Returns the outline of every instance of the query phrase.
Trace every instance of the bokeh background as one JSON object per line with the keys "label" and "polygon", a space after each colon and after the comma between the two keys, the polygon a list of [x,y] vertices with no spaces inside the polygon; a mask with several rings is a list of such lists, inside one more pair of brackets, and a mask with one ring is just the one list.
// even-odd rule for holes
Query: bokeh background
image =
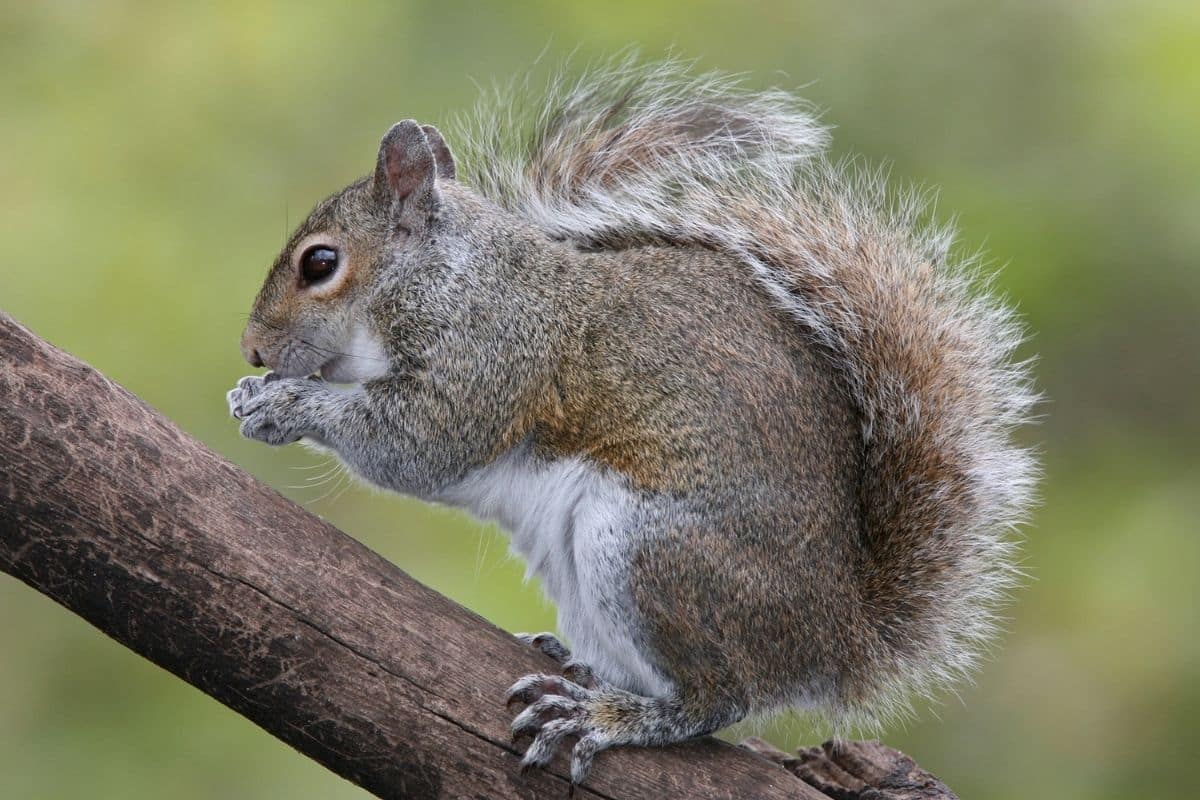
{"label": "bokeh background", "polygon": [[[749,85],[798,87],[825,110],[839,149],[889,163],[897,180],[940,187],[939,215],[956,215],[966,249],[984,248],[1003,268],[997,283],[1018,302],[1033,332],[1045,421],[1027,435],[1045,451],[1044,502],[1026,533],[1025,564],[1031,580],[1011,609],[1009,633],[973,684],[885,736],[968,798],[1193,798],[1195,753],[1200,744],[1200,654],[1198,606],[1200,490],[1200,330],[1200,4],[1046,1],[977,3],[616,2],[495,4],[401,0],[316,7],[289,2],[138,3],[38,1],[0,5],[0,307],[150,401],[196,437],[395,561],[411,574],[512,631],[552,628],[554,612],[507,554],[503,537],[457,513],[359,490],[298,446],[276,451],[239,440],[222,394],[245,369],[236,342],[253,294],[286,232],[319,198],[370,168],[380,133],[403,116],[443,124],[472,105],[479,88],[575,52],[577,65],[633,45],[650,57],[672,50],[705,66],[746,73]],[[10,578],[0,575],[0,796],[7,798],[351,798],[365,795]],[[801,720],[786,719],[765,730],[778,745],[791,748],[820,736]]]}

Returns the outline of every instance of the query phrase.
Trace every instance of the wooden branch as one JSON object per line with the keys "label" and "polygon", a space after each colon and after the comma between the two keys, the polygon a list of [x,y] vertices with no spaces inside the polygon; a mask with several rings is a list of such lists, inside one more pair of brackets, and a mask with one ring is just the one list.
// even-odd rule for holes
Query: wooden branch
{"label": "wooden branch", "polygon": [[[328,768],[382,798],[459,797],[520,798],[564,796],[568,785],[562,758],[547,772],[518,773],[519,752],[510,742],[503,692],[517,676],[555,668],[551,662],[480,618],[413,580],[378,555],[290,502],[195,441],[133,395],[0,314],[0,567],[79,615],[113,638],[204,691]],[[788,770],[755,753],[710,738],[661,750],[624,749],[601,754],[581,796],[597,798],[748,798],[814,800],[825,797]]]}
{"label": "wooden branch", "polygon": [[839,800],[957,800],[956,796],[937,778],[918,767],[910,757],[878,742],[827,742],[819,747],[802,748],[794,755],[788,755],[759,738],[744,740],[742,747],[758,752],[799,777],[825,796]]}

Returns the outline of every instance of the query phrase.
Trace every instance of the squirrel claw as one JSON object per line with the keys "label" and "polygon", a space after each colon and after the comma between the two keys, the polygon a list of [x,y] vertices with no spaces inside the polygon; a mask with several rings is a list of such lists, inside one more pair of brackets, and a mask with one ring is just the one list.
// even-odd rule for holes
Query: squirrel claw
{"label": "squirrel claw", "polygon": [[597,688],[598,681],[591,667],[581,662],[573,660],[570,660],[563,664],[562,673],[567,680],[588,689]]}
{"label": "squirrel claw", "polygon": [[[544,632],[539,634],[519,633],[514,635],[521,643],[534,648],[551,658],[561,666],[562,674],[567,681],[587,689],[607,688],[608,684],[596,676],[591,667],[584,663],[573,658],[570,650],[552,633]],[[508,701],[511,708],[513,700]]]}
{"label": "squirrel claw", "polygon": [[585,714],[586,710],[581,702],[562,695],[547,694],[531,704],[515,718],[511,726],[511,731],[514,737],[537,734],[546,727],[549,721],[557,719],[572,719]]}
{"label": "squirrel claw", "polygon": [[235,418],[241,420],[245,418],[251,409],[251,401],[260,394],[265,383],[265,379],[258,376],[247,376],[239,379],[234,389],[227,392],[226,397],[230,413]]}
{"label": "squirrel claw", "polygon": [[[593,717],[593,706],[599,697],[598,692],[584,688],[556,676],[530,675],[518,681],[510,691],[510,698],[527,698],[542,693],[512,721],[511,730],[514,743],[526,737],[533,737],[521,761],[522,774],[535,767],[546,767],[567,738],[574,737],[578,740],[571,750],[571,785],[575,786],[582,783],[586,778],[595,754],[613,742],[597,724]],[[549,686],[562,689],[563,693],[545,693]]]}
{"label": "squirrel claw", "polygon": [[522,633],[515,634],[515,638],[523,644],[534,648],[561,664],[566,664],[571,658],[571,653],[554,634],[546,632],[536,634]]}
{"label": "squirrel claw", "polygon": [[588,694],[587,689],[558,676],[539,673],[526,676],[514,683],[506,693],[505,704],[510,709],[519,704],[530,705],[547,696],[561,696],[577,700],[584,700]]}

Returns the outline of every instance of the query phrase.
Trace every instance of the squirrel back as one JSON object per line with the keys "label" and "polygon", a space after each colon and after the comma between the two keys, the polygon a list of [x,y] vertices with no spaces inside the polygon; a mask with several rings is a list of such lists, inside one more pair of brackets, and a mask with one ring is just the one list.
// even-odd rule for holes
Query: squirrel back
{"label": "squirrel back", "polygon": [[559,79],[533,101],[540,111],[528,129],[514,124],[511,106],[520,101],[507,92],[479,108],[459,140],[469,183],[489,199],[556,238],[586,249],[615,250],[648,245],[699,246],[727,254],[746,266],[757,283],[819,348],[860,415],[863,471],[859,485],[862,524],[857,583],[877,641],[860,691],[837,713],[847,722],[868,722],[904,708],[911,693],[927,694],[969,670],[995,629],[994,609],[1017,577],[1009,531],[1020,521],[1032,495],[1036,466],[1031,453],[1012,442],[1013,428],[1026,421],[1035,399],[1026,364],[1012,360],[1023,334],[1012,313],[976,277],[976,262],[950,256],[951,232],[924,224],[925,204],[916,193],[889,194],[882,175],[832,163],[824,153],[828,137],[806,105],[785,92],[746,92],[722,75],[691,77],[677,63],[640,67],[625,61],[575,82]]}

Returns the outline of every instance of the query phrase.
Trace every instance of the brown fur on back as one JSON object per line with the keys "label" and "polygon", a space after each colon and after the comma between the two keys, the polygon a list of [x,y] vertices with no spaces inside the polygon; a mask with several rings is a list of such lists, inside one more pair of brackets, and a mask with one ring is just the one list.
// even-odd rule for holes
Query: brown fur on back
{"label": "brown fur on back", "polygon": [[[641,314],[648,305],[613,309],[646,329],[651,360],[695,349],[709,398],[721,397],[720,409],[695,403],[695,413],[729,421],[727,442],[740,441],[742,461],[727,460],[720,437],[701,442],[710,431],[678,430],[669,438],[651,410],[607,407],[585,389],[565,393],[565,402],[590,403],[588,421],[558,424],[549,438],[556,447],[583,452],[634,476],[646,487],[696,484],[710,468],[730,483],[730,535],[744,549],[726,553],[721,563],[741,563],[763,533],[737,534],[740,508],[758,501],[761,515],[833,538],[791,552],[791,534],[755,552],[760,564],[795,564],[797,584],[851,586],[845,592],[798,594],[781,583],[776,594],[798,603],[796,614],[821,620],[842,597],[857,596],[860,615],[850,617],[860,662],[853,683],[839,687],[839,719],[868,722],[904,708],[910,692],[927,693],[970,669],[995,628],[993,610],[1014,580],[1009,529],[1022,521],[1037,470],[1031,454],[1012,443],[1012,429],[1026,420],[1034,400],[1026,366],[1011,359],[1022,333],[1011,312],[974,279],[975,262],[951,257],[949,232],[926,224],[920,197],[889,192],[880,174],[834,165],[822,154],[826,136],[798,100],[780,92],[747,92],[722,76],[692,76],[672,63],[646,68],[625,62],[577,82],[560,81],[534,106],[543,112],[526,131],[490,120],[485,110],[468,153],[472,182],[498,204],[558,238],[586,248],[624,252],[647,246],[678,248],[679,272],[706,272],[692,247],[704,247],[741,267],[741,277],[726,269],[720,281],[698,280],[692,305],[702,310],[688,325]],[[762,292],[753,303],[793,330],[750,326],[771,341],[758,365],[731,341],[739,324],[722,313],[722,301],[742,307],[749,282]],[[599,374],[637,398],[657,388],[680,393],[665,406],[676,407],[690,397],[688,385],[639,384],[614,362]],[[802,491],[781,476],[795,476],[822,458],[849,474]],[[781,345],[802,341],[792,378],[775,366]],[[820,522],[826,502],[847,513],[842,531]],[[788,391],[801,375],[837,397]],[[677,280],[658,288],[649,278],[640,289],[647,294],[681,291]],[[725,546],[716,530],[696,533],[719,551]],[[808,427],[825,445],[786,435]],[[691,474],[678,450],[702,454]],[[759,460],[773,472],[766,484],[754,481]],[[857,435],[847,441],[841,421],[856,419]],[[645,356],[641,348],[622,354],[635,366]],[[847,416],[833,423],[825,399]],[[847,485],[855,498],[840,508]],[[625,441],[627,424],[642,432]]]}

